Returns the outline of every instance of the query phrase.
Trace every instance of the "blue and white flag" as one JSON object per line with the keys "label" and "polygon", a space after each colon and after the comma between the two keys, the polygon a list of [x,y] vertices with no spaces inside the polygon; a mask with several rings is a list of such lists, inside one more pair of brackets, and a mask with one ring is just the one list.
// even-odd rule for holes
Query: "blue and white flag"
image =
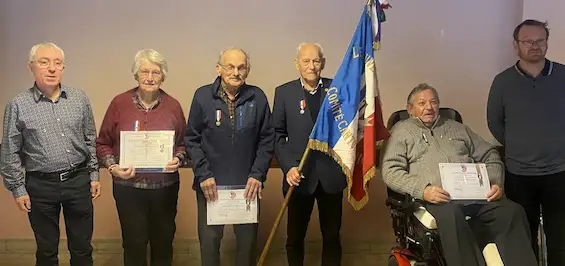
{"label": "blue and white flag", "polygon": [[380,102],[378,94],[374,57],[374,49],[380,48],[380,24],[384,19],[383,7],[388,7],[388,3],[369,0],[365,6],[359,22],[340,67],[327,91],[316,122],[309,139],[308,148],[326,153],[336,160],[340,165],[347,178],[348,184],[348,199],[351,205],[357,210],[361,209],[368,201],[368,181],[376,174],[376,157],[377,141],[388,138],[389,134],[383,122]]}

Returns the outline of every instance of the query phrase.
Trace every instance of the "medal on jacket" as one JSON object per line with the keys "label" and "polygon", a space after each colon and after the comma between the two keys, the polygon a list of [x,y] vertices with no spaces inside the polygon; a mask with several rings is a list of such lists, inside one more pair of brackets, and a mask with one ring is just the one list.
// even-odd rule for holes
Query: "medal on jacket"
{"label": "medal on jacket", "polygon": [[300,114],[304,114],[305,112],[306,105],[306,101],[305,100],[301,100],[300,103]]}
{"label": "medal on jacket", "polygon": [[221,110],[217,109],[216,112],[216,126],[220,127],[219,126],[221,125],[220,119],[221,121]]}

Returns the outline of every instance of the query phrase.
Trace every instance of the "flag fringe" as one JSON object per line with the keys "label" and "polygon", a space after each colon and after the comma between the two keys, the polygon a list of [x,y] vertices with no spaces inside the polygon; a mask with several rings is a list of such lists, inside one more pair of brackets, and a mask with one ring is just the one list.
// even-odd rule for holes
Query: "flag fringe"
{"label": "flag fringe", "polygon": [[343,163],[341,158],[333,149],[329,148],[329,147],[328,143],[313,139],[310,139],[308,143],[307,148],[318,151],[323,152],[329,155],[339,164],[343,171],[346,176],[347,176],[348,180],[352,178],[352,173],[350,169]]}
{"label": "flag fringe", "polygon": [[[367,184],[372,178],[376,176],[376,166],[371,167],[368,172],[364,174],[363,179],[363,190],[365,194],[361,200],[355,200],[351,192],[353,181],[352,171],[342,162],[341,158],[333,149],[329,148],[328,143],[324,142],[318,140],[310,139],[307,146],[308,149],[316,150],[327,154],[331,156],[340,166],[347,179],[347,195],[348,201],[356,211],[360,210],[368,203],[369,199],[368,187]],[[384,140],[379,140],[376,144],[376,149],[380,149],[380,148]]]}
{"label": "flag fringe", "polygon": [[368,203],[369,199],[368,187],[367,186],[368,182],[375,176],[376,172],[376,167],[374,166],[369,169],[369,170],[363,177],[363,190],[365,194],[362,199],[358,201],[351,195],[352,180],[353,179],[348,177],[348,200],[355,210],[358,211],[360,210]]}

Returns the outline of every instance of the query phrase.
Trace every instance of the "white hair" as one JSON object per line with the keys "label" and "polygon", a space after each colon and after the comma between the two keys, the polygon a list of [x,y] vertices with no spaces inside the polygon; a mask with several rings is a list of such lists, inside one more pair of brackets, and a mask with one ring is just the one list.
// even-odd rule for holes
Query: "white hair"
{"label": "white hair", "polygon": [[245,55],[245,61],[248,71],[251,67],[251,63],[249,55],[247,52],[240,48],[234,47],[228,47],[230,48],[223,49],[220,53],[218,59],[217,64],[221,65],[221,62],[223,57],[225,53],[226,52],[230,50],[237,50],[241,52]]}
{"label": "white hair", "polygon": [[300,52],[304,46],[309,45],[313,45],[317,47],[319,50],[321,59],[322,58],[324,58],[324,54],[323,47],[318,43],[303,42],[298,45],[296,49],[296,57],[298,57],[300,53]]}
{"label": "white hair", "polygon": [[53,48],[61,52],[63,58],[64,60],[64,51],[58,46],[54,43],[50,42],[44,42],[37,44],[32,47],[29,52],[29,63],[31,63],[35,61],[36,59],[36,53],[39,48]]}
{"label": "white hair", "polygon": [[138,51],[134,57],[134,62],[131,69],[133,75],[136,80],[138,79],[138,72],[142,61],[147,61],[151,63],[159,66],[162,74],[162,81],[164,81],[167,75],[168,71],[168,66],[166,61],[164,57],[158,52],[152,49],[143,49]]}

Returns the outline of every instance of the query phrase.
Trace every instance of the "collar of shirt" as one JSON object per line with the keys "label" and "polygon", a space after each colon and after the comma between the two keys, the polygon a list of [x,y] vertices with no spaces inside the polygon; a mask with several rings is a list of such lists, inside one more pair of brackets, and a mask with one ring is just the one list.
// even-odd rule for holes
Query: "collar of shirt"
{"label": "collar of shirt", "polygon": [[234,97],[233,100],[230,99],[229,95],[225,86],[222,82],[220,85],[220,90],[218,90],[218,96],[227,100],[232,101],[236,101],[240,94],[239,91],[240,88],[241,90],[241,87],[239,88]]}
{"label": "collar of shirt", "polygon": [[[51,101],[48,97],[43,94],[37,86],[38,85],[34,83],[33,89],[32,90],[34,99],[36,103],[40,101],[43,97],[44,98],[48,100]],[[61,97],[66,99],[67,97],[67,92],[65,87],[61,85],[59,85],[60,90],[60,94],[59,97],[53,102],[57,102],[59,99]]]}
{"label": "collar of shirt", "polygon": [[152,106],[148,108],[147,108],[144,106],[139,98],[139,96],[138,92],[139,88],[135,88],[137,89],[134,89],[132,97],[134,105],[139,108],[145,110],[151,110],[155,108],[161,103],[162,99],[161,93],[161,89],[160,88],[157,97],[157,102]]}
{"label": "collar of shirt", "polygon": [[302,78],[300,78],[300,80],[302,88],[309,92],[310,94],[314,95],[320,87],[324,87],[323,86],[322,78],[320,76],[317,87],[313,90],[311,91],[306,89],[305,84]]}
{"label": "collar of shirt", "polygon": [[[545,62],[544,67],[542,71],[539,76],[547,76],[551,75],[553,68],[553,62],[547,59],[545,59]],[[516,70],[522,75],[523,75],[530,78],[534,78],[536,77],[532,77],[529,73],[525,72],[521,67],[520,69],[519,62],[521,61],[517,61],[515,65]]]}

